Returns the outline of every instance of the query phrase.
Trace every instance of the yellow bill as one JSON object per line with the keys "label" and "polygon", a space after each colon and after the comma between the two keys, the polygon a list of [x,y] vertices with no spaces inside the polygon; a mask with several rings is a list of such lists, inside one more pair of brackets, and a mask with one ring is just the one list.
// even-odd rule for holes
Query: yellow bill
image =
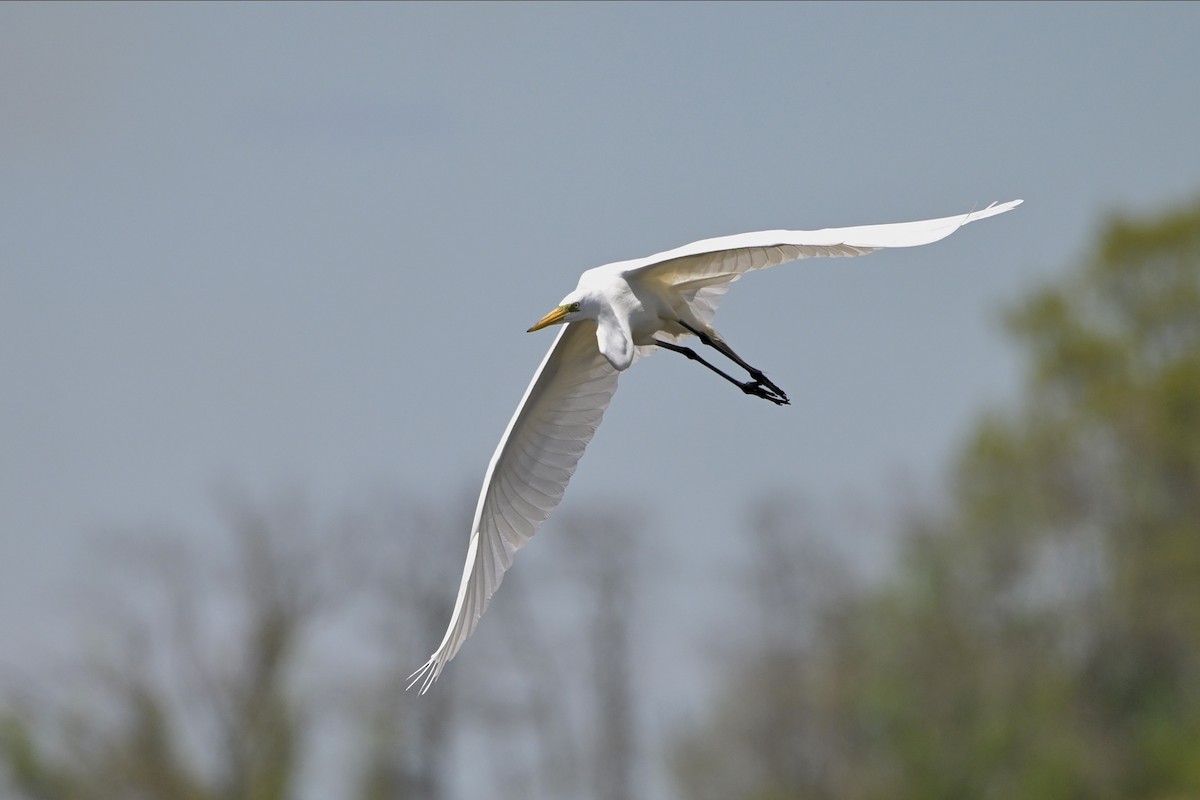
{"label": "yellow bill", "polygon": [[560,306],[547,314],[541,319],[527,330],[527,332],[533,332],[542,329],[551,325],[561,323],[568,313],[568,306]]}

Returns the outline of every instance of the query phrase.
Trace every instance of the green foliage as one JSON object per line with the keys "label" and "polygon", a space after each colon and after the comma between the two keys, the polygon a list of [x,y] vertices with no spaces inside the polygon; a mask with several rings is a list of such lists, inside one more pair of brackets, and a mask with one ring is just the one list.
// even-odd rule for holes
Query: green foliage
{"label": "green foliage", "polygon": [[1095,250],[1066,280],[1034,292],[1009,314],[1009,329],[1027,353],[1029,372],[1019,407],[983,417],[957,458],[948,508],[914,525],[892,579],[819,611],[821,635],[786,652],[760,652],[742,667],[708,726],[686,737],[678,749],[677,770],[690,797],[803,798],[1200,798],[1200,203],[1153,221],[1112,220]]}
{"label": "green foliage", "polygon": [[147,685],[139,683],[127,685],[122,718],[112,729],[100,730],[94,720],[73,715],[61,721],[59,740],[52,747],[39,734],[41,719],[33,713],[8,713],[3,720],[3,734],[0,738],[0,755],[7,770],[8,788],[18,797],[40,800],[110,800],[114,798],[177,798],[181,800],[216,800],[214,795],[205,790],[176,750],[166,707]]}

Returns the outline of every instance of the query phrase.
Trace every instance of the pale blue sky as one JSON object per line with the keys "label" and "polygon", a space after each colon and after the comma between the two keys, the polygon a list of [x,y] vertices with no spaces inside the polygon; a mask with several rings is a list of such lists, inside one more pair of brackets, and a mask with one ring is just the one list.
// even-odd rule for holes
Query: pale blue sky
{"label": "pale blue sky", "polygon": [[685,360],[661,353],[628,373],[563,505],[624,497],[646,508],[664,542],[689,540],[702,554],[766,487],[799,490],[819,500],[886,495],[900,474],[934,488],[953,446],[983,407],[1013,396],[1018,365],[997,324],[999,305],[1071,261],[1111,210],[1152,211],[1200,192],[1198,3],[742,4],[0,4],[0,653],[39,646],[48,626],[35,609],[55,606],[97,530],[147,522],[201,530],[213,524],[212,486],[237,481],[263,493],[297,486],[331,509],[379,486],[453,500],[475,483],[552,333],[524,333],[592,265],[650,254],[700,238],[766,228],[814,228],[938,217],[1021,196],[1026,205],[932,246],[841,261],[808,261],[748,277],[729,293],[716,327],[794,398],[785,410],[744,396]]}

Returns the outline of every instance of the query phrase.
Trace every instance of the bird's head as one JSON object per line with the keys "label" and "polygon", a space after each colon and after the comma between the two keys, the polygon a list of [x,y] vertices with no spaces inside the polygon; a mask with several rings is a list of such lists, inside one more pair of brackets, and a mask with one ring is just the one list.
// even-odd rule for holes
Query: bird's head
{"label": "bird's head", "polygon": [[526,331],[533,332],[552,325],[572,322],[587,316],[583,310],[584,299],[573,292],[565,297],[558,306],[547,314]]}

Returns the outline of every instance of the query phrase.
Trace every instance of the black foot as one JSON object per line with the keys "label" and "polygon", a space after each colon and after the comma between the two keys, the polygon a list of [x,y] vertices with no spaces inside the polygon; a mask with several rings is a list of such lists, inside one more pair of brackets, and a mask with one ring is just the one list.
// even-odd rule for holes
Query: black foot
{"label": "black foot", "polygon": [[790,404],[789,399],[780,392],[776,392],[757,381],[753,381],[739,384],[740,388],[747,394],[756,396],[770,401],[777,405],[781,405]]}
{"label": "black foot", "polygon": [[765,387],[780,398],[786,403],[789,402],[786,392],[769,380],[761,370],[751,369],[750,374],[755,383]]}

